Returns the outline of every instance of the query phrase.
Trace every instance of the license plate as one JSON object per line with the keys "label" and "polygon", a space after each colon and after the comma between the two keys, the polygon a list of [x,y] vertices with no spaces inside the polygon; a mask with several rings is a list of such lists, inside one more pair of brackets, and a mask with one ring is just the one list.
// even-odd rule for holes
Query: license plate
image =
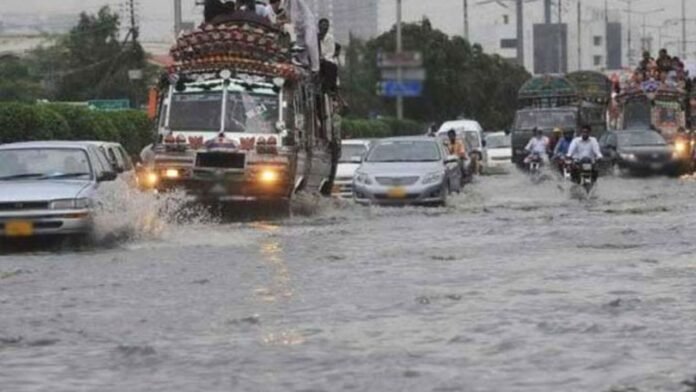
{"label": "license plate", "polygon": [[387,194],[389,198],[396,199],[402,199],[406,197],[407,195],[406,189],[402,187],[394,187],[389,190]]}
{"label": "license plate", "polygon": [[655,163],[651,164],[651,169],[656,170],[658,170],[662,168],[662,165],[658,163]]}
{"label": "license plate", "polygon": [[5,223],[5,234],[10,237],[25,237],[32,236],[34,232],[33,222],[23,221],[9,221]]}
{"label": "license plate", "polygon": [[592,170],[592,165],[590,164],[583,164],[582,167],[583,170],[588,171]]}

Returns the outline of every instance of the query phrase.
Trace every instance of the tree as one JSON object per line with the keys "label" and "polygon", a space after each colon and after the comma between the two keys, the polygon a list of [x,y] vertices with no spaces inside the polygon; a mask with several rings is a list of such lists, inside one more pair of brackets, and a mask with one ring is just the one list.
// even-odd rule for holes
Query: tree
{"label": "tree", "polygon": [[[404,49],[422,51],[427,75],[423,97],[405,99],[405,112],[407,117],[424,122],[449,120],[463,116],[476,119],[487,129],[499,129],[507,126],[512,122],[516,105],[517,90],[530,76],[525,69],[495,55],[485,54],[479,44],[472,45],[460,37],[451,38],[439,30],[433,29],[429,21],[426,19],[419,23],[406,24],[402,25]],[[366,117],[372,111],[378,111],[383,114],[393,114],[393,100],[379,98],[375,92],[380,73],[375,63],[378,51],[395,51],[395,27],[392,30],[366,43],[353,39],[346,51],[346,67],[341,74],[346,98],[354,114]]]}
{"label": "tree", "polygon": [[44,78],[44,83],[47,88],[46,94],[48,98],[64,101],[83,101],[93,99],[116,99],[129,98],[133,101],[144,102],[148,78],[137,81],[131,81],[128,76],[128,71],[132,69],[151,71],[147,66],[145,53],[141,45],[133,40],[120,41],[119,33],[120,27],[119,16],[107,7],[103,7],[95,15],[84,13],[80,14],[78,24],[65,36],[60,38],[54,46],[36,49],[31,56]]}
{"label": "tree", "polygon": [[29,62],[14,56],[4,56],[0,58],[0,101],[9,101],[30,102],[39,98],[42,94],[42,87],[40,83],[40,78],[31,75]]}

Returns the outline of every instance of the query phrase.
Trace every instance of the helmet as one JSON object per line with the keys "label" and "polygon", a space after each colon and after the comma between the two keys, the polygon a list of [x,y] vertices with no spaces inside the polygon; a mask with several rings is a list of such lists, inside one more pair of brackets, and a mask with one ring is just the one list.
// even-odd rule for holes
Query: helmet
{"label": "helmet", "polygon": [[558,127],[557,127],[553,129],[553,133],[556,134],[560,134],[562,133],[562,129]]}

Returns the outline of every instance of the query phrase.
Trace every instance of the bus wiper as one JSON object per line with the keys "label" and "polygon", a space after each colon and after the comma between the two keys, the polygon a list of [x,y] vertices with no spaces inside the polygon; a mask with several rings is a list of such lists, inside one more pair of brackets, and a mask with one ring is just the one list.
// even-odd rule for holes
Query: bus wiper
{"label": "bus wiper", "polygon": [[37,177],[41,177],[45,175],[42,173],[24,173],[26,174],[22,174],[14,175],[10,176],[0,177],[0,181],[6,181],[20,179]]}

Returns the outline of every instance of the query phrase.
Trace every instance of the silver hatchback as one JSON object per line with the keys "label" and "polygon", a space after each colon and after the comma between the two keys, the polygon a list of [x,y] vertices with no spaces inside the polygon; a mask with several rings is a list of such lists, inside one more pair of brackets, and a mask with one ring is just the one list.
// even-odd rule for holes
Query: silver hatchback
{"label": "silver hatchback", "polygon": [[117,175],[99,159],[97,147],[85,143],[71,142],[31,142],[0,145],[0,237],[29,237],[38,235],[75,234],[90,232],[96,192],[101,182],[115,180]]}
{"label": "silver hatchback", "polygon": [[377,142],[371,149],[366,158],[356,172],[353,180],[354,196],[356,202],[363,204],[383,204],[388,205],[421,204],[444,205],[450,193],[460,191],[462,186],[461,160],[455,156],[450,156],[439,138],[417,137],[383,139]]}

